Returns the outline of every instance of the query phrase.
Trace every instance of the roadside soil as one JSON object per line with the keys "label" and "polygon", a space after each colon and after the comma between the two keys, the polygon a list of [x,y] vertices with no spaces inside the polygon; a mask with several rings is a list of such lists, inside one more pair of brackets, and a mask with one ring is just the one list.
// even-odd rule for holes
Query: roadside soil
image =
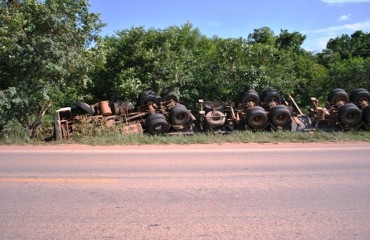
{"label": "roadside soil", "polygon": [[33,151],[46,150],[50,151],[55,150],[71,150],[69,151],[78,150],[126,150],[155,150],[172,149],[183,150],[190,149],[195,150],[208,149],[218,149],[222,148],[233,149],[280,149],[325,148],[331,149],[334,148],[365,147],[370,147],[370,143],[366,142],[354,142],[334,143],[327,142],[323,143],[233,143],[211,144],[174,144],[152,145],[112,145],[108,146],[94,145],[68,144],[46,145],[0,145],[0,150],[14,150]]}

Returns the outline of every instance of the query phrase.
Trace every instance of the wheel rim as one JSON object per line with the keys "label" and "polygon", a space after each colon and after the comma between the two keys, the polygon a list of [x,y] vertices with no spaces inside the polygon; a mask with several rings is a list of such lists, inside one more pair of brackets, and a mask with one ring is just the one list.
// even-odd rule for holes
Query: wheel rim
{"label": "wheel rim", "polygon": [[252,122],[253,126],[260,126],[264,124],[264,120],[263,117],[259,116],[261,115],[256,115],[258,116],[254,116],[252,119]]}
{"label": "wheel rim", "polygon": [[222,112],[216,111],[211,111],[206,114],[206,119],[207,123],[213,127],[217,127],[222,126],[225,122],[226,119],[224,114]]}
{"label": "wheel rim", "polygon": [[283,113],[279,113],[281,114],[277,114],[276,117],[276,123],[278,123],[278,125],[284,125],[288,122],[288,118],[287,114]]}
{"label": "wheel rim", "polygon": [[177,114],[175,118],[177,119],[175,120],[181,121],[185,119],[186,119],[186,114],[182,113],[178,114]]}
{"label": "wheel rim", "polygon": [[361,118],[358,117],[358,113],[353,111],[352,111],[348,113],[347,113],[344,118],[346,123],[349,125],[353,125],[357,124],[358,120],[359,119]]}

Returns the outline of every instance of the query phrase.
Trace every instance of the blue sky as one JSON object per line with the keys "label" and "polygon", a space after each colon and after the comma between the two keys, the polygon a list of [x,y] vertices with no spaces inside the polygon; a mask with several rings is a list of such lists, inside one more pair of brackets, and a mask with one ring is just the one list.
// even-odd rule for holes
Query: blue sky
{"label": "blue sky", "polygon": [[113,35],[117,31],[141,26],[148,28],[164,29],[172,25],[181,26],[188,21],[203,34],[209,37],[216,35],[223,38],[245,38],[256,29],[266,26],[271,28],[277,36],[281,29],[286,29],[290,32],[297,31],[307,36],[303,48],[312,51],[322,51],[329,39],[344,34],[351,34],[358,29],[370,33],[370,0],[242,0],[124,0],[90,0],[91,11],[99,13],[102,21],[108,25],[102,31],[101,35]]}

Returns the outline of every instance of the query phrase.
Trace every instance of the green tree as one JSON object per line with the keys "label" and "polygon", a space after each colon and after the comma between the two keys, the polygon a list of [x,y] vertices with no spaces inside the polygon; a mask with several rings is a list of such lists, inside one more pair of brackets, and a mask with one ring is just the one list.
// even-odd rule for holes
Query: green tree
{"label": "green tree", "polygon": [[276,39],[274,32],[268,27],[263,27],[258,29],[254,29],[253,33],[248,35],[248,41],[253,44],[257,43],[269,45],[273,45],[275,43]]}
{"label": "green tree", "polygon": [[328,89],[338,88],[342,88],[350,92],[357,88],[363,88],[370,89],[370,58],[364,58],[359,57],[355,58],[347,59],[340,61],[338,61],[331,65],[330,66],[327,80],[323,83],[327,90]]}
{"label": "green tree", "polygon": [[357,57],[366,57],[364,58],[370,57],[370,33],[365,33],[361,31],[355,31],[351,36],[351,41],[353,48],[352,56]]}
{"label": "green tree", "polygon": [[352,52],[351,39],[349,35],[345,34],[340,37],[338,37],[329,40],[327,45],[327,49],[329,49],[340,54],[341,58],[348,58],[350,57]]}
{"label": "green tree", "polygon": [[106,54],[106,64],[99,69],[96,74],[91,87],[92,91],[97,99],[107,98],[108,99],[136,99],[142,90],[152,89],[159,93],[168,88],[174,86],[180,88],[182,101],[188,101],[196,94],[195,89],[196,85],[194,76],[196,69],[200,67],[199,61],[203,56],[202,46],[206,41],[206,37],[200,34],[198,29],[194,29],[191,24],[187,23],[180,27],[172,26],[162,30],[152,28],[147,30],[142,27],[134,27],[130,29],[119,31],[116,36],[109,36],[104,39],[103,44]]}
{"label": "green tree", "polygon": [[336,53],[340,54],[341,59],[348,59],[351,57],[370,57],[370,33],[365,33],[361,31],[356,31],[350,36],[346,34],[342,35],[341,37],[337,37],[329,40],[327,45],[327,49],[329,49]]}
{"label": "green tree", "polygon": [[282,30],[282,28],[278,37],[277,35],[276,42],[277,48],[283,50],[287,50],[295,52],[297,52],[301,51],[301,46],[306,38],[306,36],[298,32],[289,33],[288,30]]}
{"label": "green tree", "polygon": [[21,100],[11,103],[11,108],[3,114],[12,115],[27,129],[31,137],[35,136],[40,125],[42,117],[54,102],[61,99],[60,95],[78,94],[78,90],[84,88],[89,80],[87,74],[92,65],[90,59],[92,52],[88,48],[93,41],[97,39],[97,34],[102,25],[97,14],[89,12],[89,5],[87,0],[41,0],[7,1],[2,0],[0,6],[0,92],[12,88],[13,95],[6,95]]}
{"label": "green tree", "polygon": [[331,63],[332,64],[340,60],[341,58],[340,54],[337,52],[332,51],[334,50],[329,49],[325,49],[320,53],[319,53],[316,55],[318,63],[319,63],[325,66],[325,67],[329,67]]}

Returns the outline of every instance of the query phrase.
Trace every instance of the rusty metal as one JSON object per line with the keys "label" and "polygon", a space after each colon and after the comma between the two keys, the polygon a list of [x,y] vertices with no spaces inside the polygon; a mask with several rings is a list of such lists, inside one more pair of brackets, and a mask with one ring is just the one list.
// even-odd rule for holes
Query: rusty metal
{"label": "rusty metal", "polygon": [[232,106],[232,105],[231,101],[229,104],[230,106],[231,118],[234,120],[236,120],[236,116],[234,110]]}
{"label": "rusty metal", "polygon": [[151,102],[148,102],[147,105],[147,109],[150,115],[151,115],[155,114],[156,110],[156,106],[157,107],[155,103]]}
{"label": "rusty metal", "polygon": [[110,116],[112,115],[112,111],[110,106],[109,105],[109,101],[106,100],[104,101],[99,102],[99,108],[101,115],[103,115],[105,117]]}
{"label": "rusty metal", "polygon": [[245,104],[245,107],[244,104],[240,104],[240,105],[247,108],[251,108],[257,106],[257,105],[254,101],[250,100],[246,102],[248,103]]}
{"label": "rusty metal", "polygon": [[359,102],[359,105],[361,109],[365,108],[365,107],[369,106],[369,102],[368,99],[364,97],[365,98],[361,98]]}
{"label": "rusty metal", "polygon": [[199,129],[202,131],[207,129],[213,132],[217,132],[224,133],[234,129],[239,124],[240,118],[239,114],[234,108],[234,103],[231,101],[226,102],[214,101],[204,101],[203,99],[199,99],[200,108],[199,115]]}
{"label": "rusty metal", "polygon": [[143,129],[141,124],[139,123],[134,123],[132,124],[128,123],[123,126],[123,133],[125,134],[129,134],[133,133],[138,134],[143,133]]}
{"label": "rusty metal", "polygon": [[298,125],[301,125],[302,123],[298,118],[297,116],[292,116],[292,120]]}
{"label": "rusty metal", "polygon": [[127,122],[140,118],[144,117],[148,115],[148,113],[144,112],[139,112],[135,113],[131,116],[129,117],[125,117],[124,120],[125,118],[125,122]]}
{"label": "rusty metal", "polygon": [[300,108],[293,97],[289,94],[288,95],[288,96],[292,102],[294,106],[297,110],[299,114],[300,115],[304,115]]}
{"label": "rusty metal", "polygon": [[278,105],[278,103],[277,102],[272,100],[273,101],[269,101],[267,104],[269,109],[270,107],[270,109]]}
{"label": "rusty metal", "polygon": [[192,121],[196,121],[196,117],[192,114],[190,110],[189,109],[190,116],[192,120]]}
{"label": "rusty metal", "polygon": [[113,105],[114,110],[114,114],[118,116],[126,115],[130,112],[129,111],[133,110],[133,104],[131,102],[127,101],[117,101],[119,102],[114,102]]}

